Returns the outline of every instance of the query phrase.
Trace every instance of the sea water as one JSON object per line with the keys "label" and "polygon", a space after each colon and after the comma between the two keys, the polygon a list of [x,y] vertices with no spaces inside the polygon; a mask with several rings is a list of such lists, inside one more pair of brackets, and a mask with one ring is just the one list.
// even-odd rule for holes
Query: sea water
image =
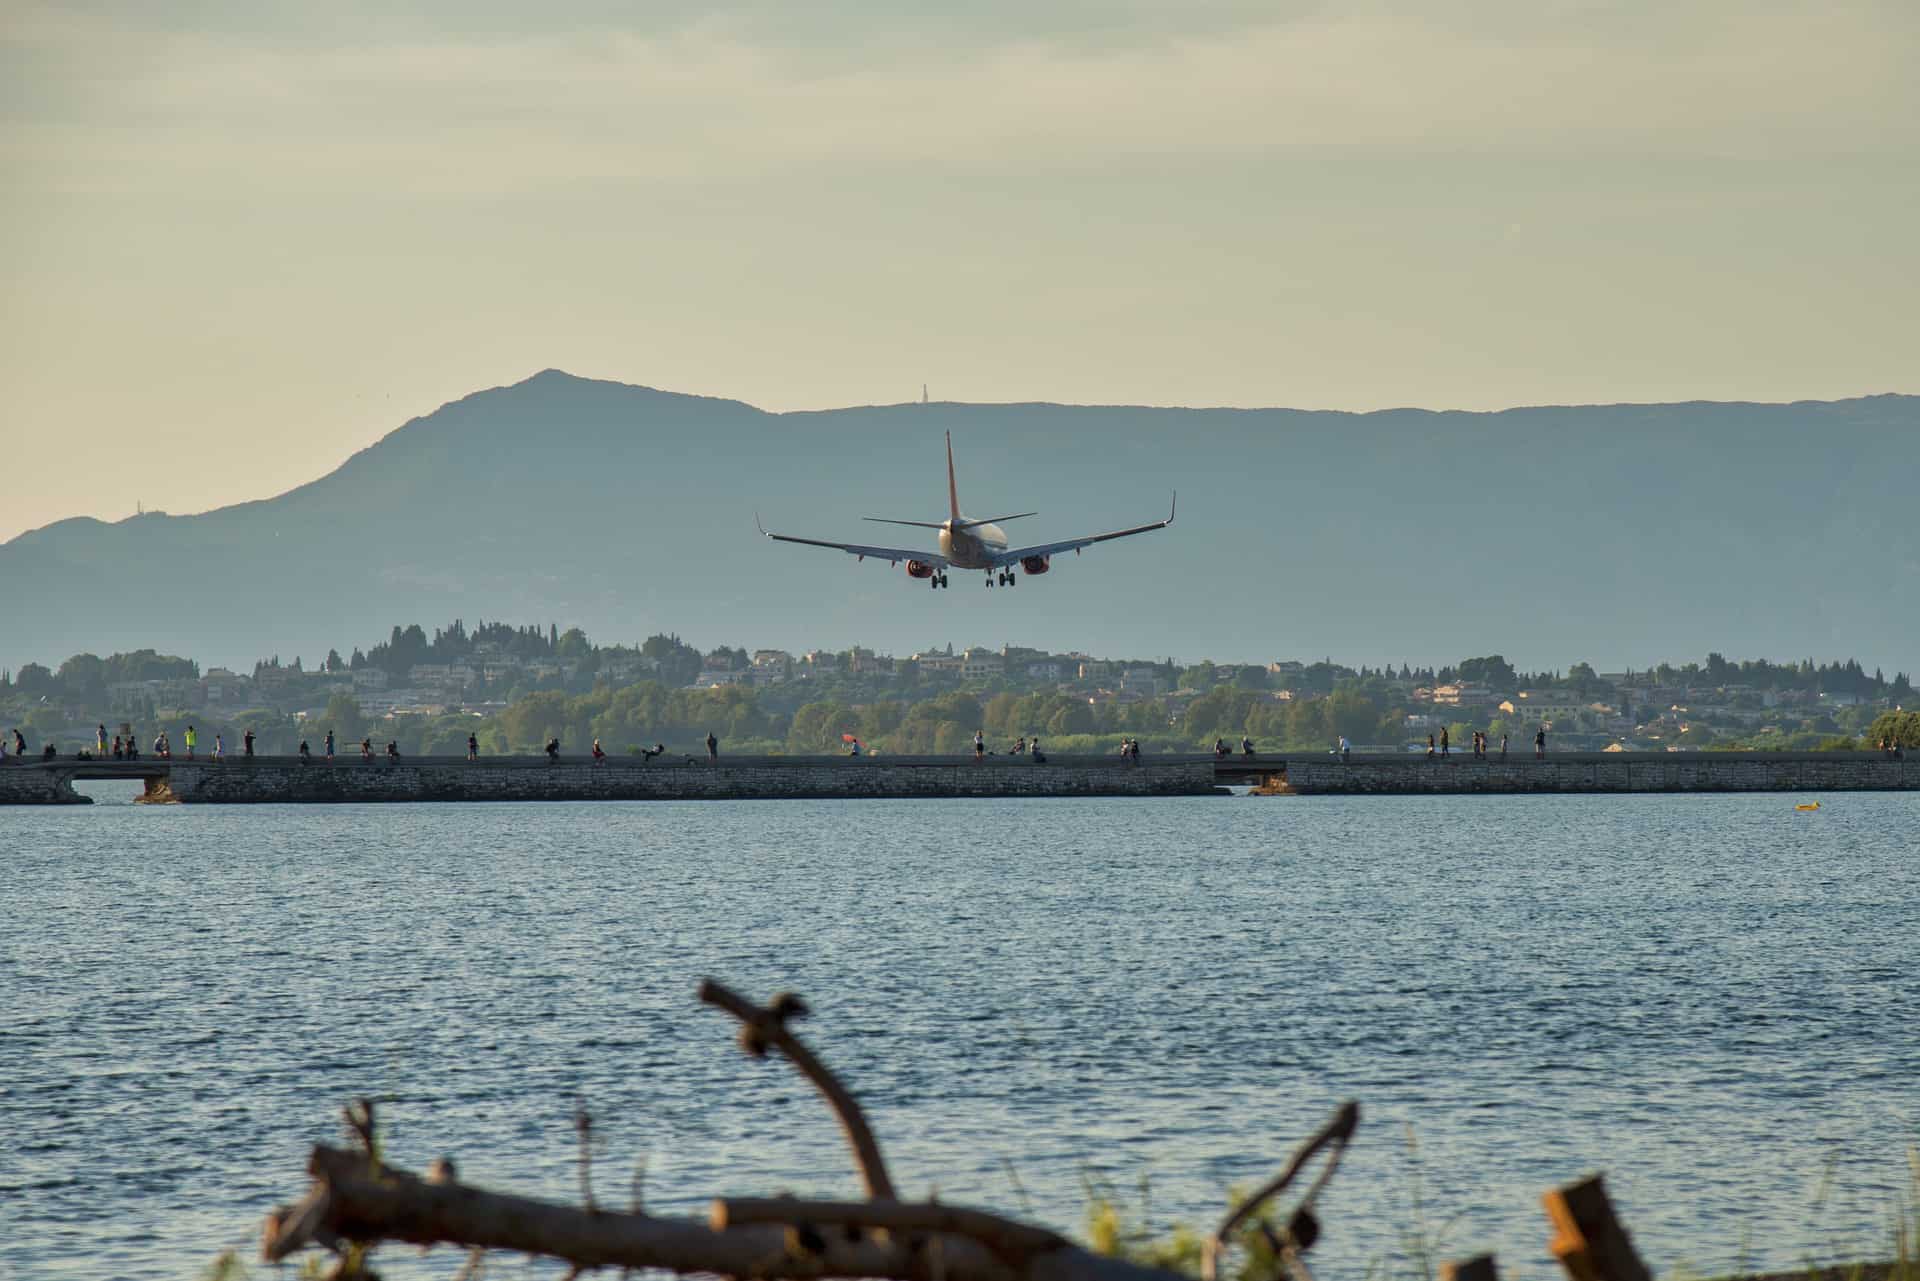
{"label": "sea water", "polygon": [[[1831,795],[1818,813],[1795,812],[1796,796],[1302,798],[244,807],[135,807],[125,787],[92,785],[101,805],[0,813],[0,1277],[195,1277],[225,1248],[253,1258],[263,1215],[304,1192],[308,1147],[340,1140],[342,1103],[377,1098],[389,1159],[412,1169],[451,1154],[467,1183],[570,1202],[579,1198],[577,1106],[593,1116],[593,1179],[600,1202],[698,1215],[715,1195],[860,1195],[852,1164],[827,1109],[786,1063],[746,1059],[727,1018],[694,999],[709,974],[758,999],[792,989],[814,1008],[800,1030],[865,1103],[900,1189],[1080,1229],[1091,1192],[1111,1195],[1142,1226],[1209,1225],[1347,1098],[1363,1108],[1358,1136],[1321,1204],[1320,1276],[1418,1276],[1421,1260],[1495,1251],[1507,1276],[1553,1276],[1540,1193],[1598,1170],[1655,1271],[1710,1273],[1887,1254],[1920,1124],[1920,799],[1882,794]],[[458,1256],[387,1247],[375,1263],[389,1278],[449,1277]],[[488,1275],[558,1275],[518,1259],[493,1258]]]}

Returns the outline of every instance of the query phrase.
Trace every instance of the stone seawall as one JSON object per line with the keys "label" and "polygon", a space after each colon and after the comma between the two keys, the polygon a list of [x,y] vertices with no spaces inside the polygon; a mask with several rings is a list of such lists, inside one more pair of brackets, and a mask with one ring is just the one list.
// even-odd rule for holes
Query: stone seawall
{"label": "stone seawall", "polygon": [[1894,760],[1868,752],[1787,753],[1682,752],[1672,753],[1567,754],[1536,761],[1531,756],[1478,760],[1467,754],[1432,760],[1420,756],[1354,758],[1348,764],[1331,755],[1288,758],[1285,763],[1285,789],[1293,794],[1586,793],[1920,790],[1920,771],[1912,760]]}
{"label": "stone seawall", "polygon": [[167,785],[172,799],[184,803],[263,803],[587,800],[775,799],[1207,795],[1216,792],[1211,761],[1179,760],[1118,768],[1110,758],[1052,758],[1042,766],[1022,758],[992,757],[981,763],[951,757],[870,759],[781,757],[639,763],[632,758],[609,758],[603,765],[572,758],[551,765],[539,757],[481,760],[417,758],[391,765],[354,758],[305,764],[280,758],[210,764],[172,761]]}
{"label": "stone seawall", "polygon": [[37,765],[18,763],[10,760],[0,764],[0,805],[89,804],[91,799],[80,794],[72,787],[70,774]]}

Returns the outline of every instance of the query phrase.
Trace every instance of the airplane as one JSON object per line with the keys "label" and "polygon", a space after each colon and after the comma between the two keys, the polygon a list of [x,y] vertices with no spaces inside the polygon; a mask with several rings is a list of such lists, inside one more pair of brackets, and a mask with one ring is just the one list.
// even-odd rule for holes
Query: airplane
{"label": "airplane", "polygon": [[950,518],[936,522],[867,517],[863,520],[938,530],[938,552],[837,542],[772,533],[764,529],[755,515],[758,531],[771,540],[830,548],[856,555],[857,559],[878,558],[894,565],[904,561],[909,578],[927,580],[932,589],[946,588],[948,568],[985,571],[985,586],[1016,586],[1020,569],[1031,576],[1048,573],[1052,557],[1069,549],[1077,554],[1090,545],[1169,527],[1173,523],[1177,500],[1177,490],[1165,520],[1110,532],[1056,542],[1009,548],[1006,534],[997,523],[1039,514],[1035,511],[975,520],[962,515],[957,496],[950,431],[946,439]]}

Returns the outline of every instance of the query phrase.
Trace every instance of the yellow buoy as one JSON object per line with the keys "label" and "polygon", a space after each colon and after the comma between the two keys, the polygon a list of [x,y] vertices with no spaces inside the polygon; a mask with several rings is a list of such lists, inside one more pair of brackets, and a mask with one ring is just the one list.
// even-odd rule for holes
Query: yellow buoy
{"label": "yellow buoy", "polygon": [[1796,804],[1796,811],[1815,811],[1820,809],[1822,805],[1818,802],[1803,804]]}

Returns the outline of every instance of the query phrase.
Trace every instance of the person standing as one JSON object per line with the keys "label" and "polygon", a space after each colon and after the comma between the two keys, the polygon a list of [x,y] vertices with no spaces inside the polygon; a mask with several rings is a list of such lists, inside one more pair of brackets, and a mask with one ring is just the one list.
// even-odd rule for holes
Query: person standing
{"label": "person standing", "polygon": [[984,758],[985,750],[984,740],[982,731],[977,729],[972,741],[972,750],[975,761],[979,762]]}
{"label": "person standing", "polygon": [[1535,759],[1544,759],[1546,752],[1546,734],[1543,726],[1537,730],[1535,738]]}
{"label": "person standing", "polygon": [[97,734],[96,738],[98,755],[104,757],[108,751],[108,737],[103,723],[97,726]]}
{"label": "person standing", "polygon": [[300,762],[303,766],[309,764],[311,754],[309,745],[307,741],[303,739],[300,742],[297,749],[297,755]]}
{"label": "person standing", "polygon": [[1427,759],[1432,760],[1436,754],[1435,738],[1431,732],[1427,737],[1426,753]]}
{"label": "person standing", "polygon": [[[112,749],[113,759],[117,761],[124,759],[124,750],[123,739],[121,735],[116,734],[113,740]],[[4,745],[0,743],[0,756],[4,756]]]}
{"label": "person standing", "polygon": [[603,750],[600,739],[594,738],[592,746],[592,755],[593,761],[596,766],[603,765],[606,758],[606,754]]}
{"label": "person standing", "polygon": [[327,763],[331,764],[335,751],[335,737],[333,729],[329,728],[326,734],[324,742],[324,753]]}
{"label": "person standing", "polygon": [[373,753],[370,736],[364,737],[360,745],[362,761],[364,762],[373,760]]}
{"label": "person standing", "polygon": [[197,737],[195,728],[190,722],[185,732],[185,740],[188,754],[187,758],[190,762],[195,759]]}
{"label": "person standing", "polygon": [[1450,732],[1448,728],[1443,727],[1440,733],[1440,754],[1443,758],[1450,755]]}
{"label": "person standing", "polygon": [[12,730],[14,742],[14,753],[16,757],[24,760],[27,752],[27,746],[21,731],[17,727]]}
{"label": "person standing", "polygon": [[216,732],[216,740],[212,754],[212,758],[215,763],[223,762],[224,750],[223,732]]}
{"label": "person standing", "polygon": [[1350,744],[1348,739],[1343,733],[1338,740],[1338,749],[1343,763],[1350,763]]}
{"label": "person standing", "polygon": [[467,760],[470,762],[477,760],[477,738],[475,734],[470,732],[467,741]]}
{"label": "person standing", "polygon": [[1503,761],[1507,758],[1509,743],[1509,734],[1503,731],[1502,744],[1500,750],[1500,756]]}
{"label": "person standing", "polygon": [[711,730],[705,738],[708,760],[710,764],[717,762],[718,739]]}
{"label": "person standing", "polygon": [[255,731],[249,727],[243,734],[243,756],[250,759],[255,755]]}

